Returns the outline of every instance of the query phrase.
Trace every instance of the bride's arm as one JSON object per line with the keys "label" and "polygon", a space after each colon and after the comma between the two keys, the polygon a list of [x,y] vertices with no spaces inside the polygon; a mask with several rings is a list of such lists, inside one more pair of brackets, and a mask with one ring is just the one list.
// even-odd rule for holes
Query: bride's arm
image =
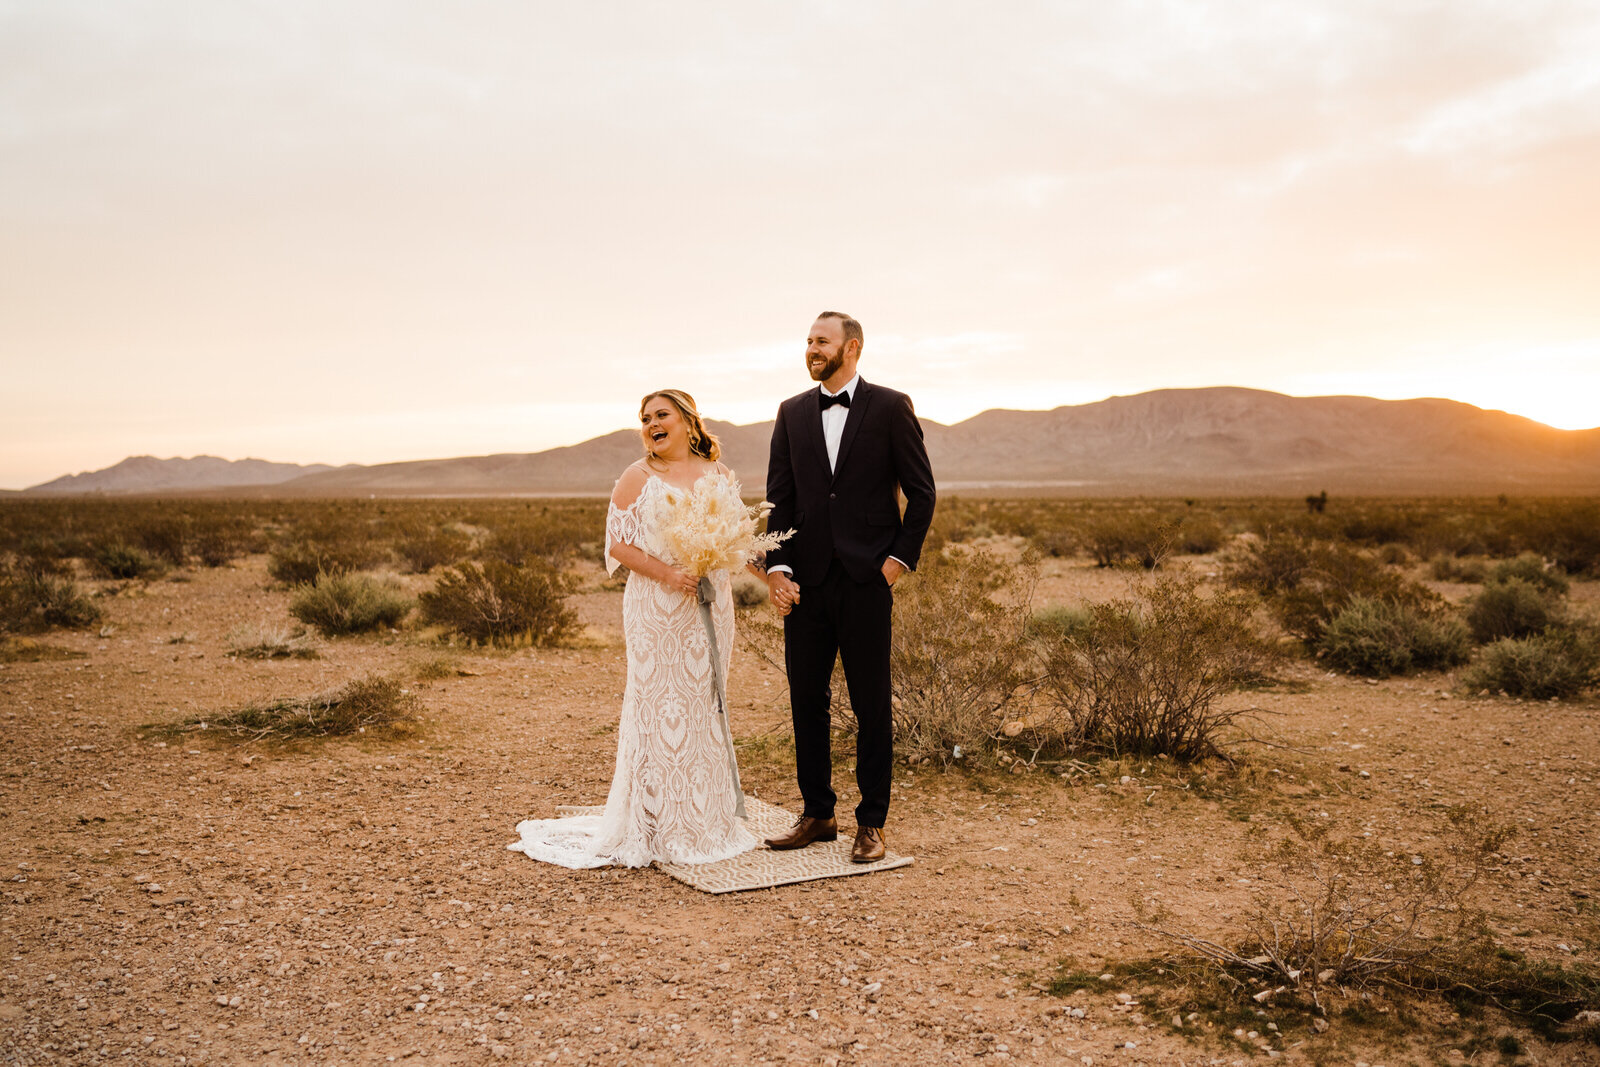
{"label": "bride's arm", "polygon": [[[636,545],[612,536],[608,538],[607,554],[617,563],[627,567],[629,571],[658,582],[667,587],[692,596],[698,593],[698,579],[687,571],[652,556]],[[648,474],[636,465],[628,468],[617,482],[611,500],[612,507],[619,513],[624,513],[636,502],[648,479]]]}

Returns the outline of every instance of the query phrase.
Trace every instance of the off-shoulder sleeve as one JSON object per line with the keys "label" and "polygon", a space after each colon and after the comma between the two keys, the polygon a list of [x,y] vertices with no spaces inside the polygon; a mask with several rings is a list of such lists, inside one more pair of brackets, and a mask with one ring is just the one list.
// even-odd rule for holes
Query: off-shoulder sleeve
{"label": "off-shoulder sleeve", "polygon": [[629,467],[617,481],[609,504],[606,523],[605,562],[608,575],[613,575],[620,564],[612,554],[613,546],[620,543],[643,548],[643,524],[641,515],[644,487],[649,477],[634,467]]}

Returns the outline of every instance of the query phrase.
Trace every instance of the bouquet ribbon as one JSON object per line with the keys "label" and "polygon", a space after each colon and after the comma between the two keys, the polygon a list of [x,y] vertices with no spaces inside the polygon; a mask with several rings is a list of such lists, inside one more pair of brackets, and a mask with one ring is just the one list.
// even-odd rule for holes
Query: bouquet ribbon
{"label": "bouquet ribbon", "polygon": [[746,819],[746,810],[737,763],[736,754],[726,711],[725,683],[719,667],[721,662],[711,608],[715,595],[710,577],[701,577],[698,584],[697,597],[701,616],[710,644],[713,686],[721,728],[727,751],[729,768],[736,795],[735,815],[741,819]]}

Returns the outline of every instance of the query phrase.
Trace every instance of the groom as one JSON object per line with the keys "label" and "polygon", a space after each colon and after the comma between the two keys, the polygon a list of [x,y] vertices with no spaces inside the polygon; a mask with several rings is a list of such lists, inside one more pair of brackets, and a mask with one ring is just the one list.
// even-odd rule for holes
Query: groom
{"label": "groom", "polygon": [[[863,381],[855,372],[864,340],[860,323],[846,314],[828,311],[812,325],[805,349],[810,378],[822,384],[781,403],[772,439],[766,486],[769,531],[794,529],[796,534],[767,556],[770,599],[784,616],[786,661],[794,726],[798,782],[804,799],[804,812],[790,831],[765,843],[776,850],[794,849],[837,838],[830,744],[830,682],[836,656],[842,658],[846,683],[857,720],[857,831],[850,859],[867,863],[885,856],[884,828],[890,798],[892,750],[890,647],[893,584],[915,566],[934,511],[935,486],[919,423],[907,395]],[[903,518],[898,504],[901,491],[907,500]]]}

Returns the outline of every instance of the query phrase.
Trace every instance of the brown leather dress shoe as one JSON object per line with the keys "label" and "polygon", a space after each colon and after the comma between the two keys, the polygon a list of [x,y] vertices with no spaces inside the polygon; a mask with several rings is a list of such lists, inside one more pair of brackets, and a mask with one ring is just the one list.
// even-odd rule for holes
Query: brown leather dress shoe
{"label": "brown leather dress shoe", "polygon": [[851,861],[857,863],[867,863],[883,859],[886,852],[886,843],[882,827],[858,827],[851,854]]}
{"label": "brown leather dress shoe", "polygon": [[819,819],[802,815],[788,832],[779,836],[764,840],[768,847],[774,850],[789,850],[803,848],[814,842],[821,841],[827,842],[837,840],[837,826],[835,818]]}

